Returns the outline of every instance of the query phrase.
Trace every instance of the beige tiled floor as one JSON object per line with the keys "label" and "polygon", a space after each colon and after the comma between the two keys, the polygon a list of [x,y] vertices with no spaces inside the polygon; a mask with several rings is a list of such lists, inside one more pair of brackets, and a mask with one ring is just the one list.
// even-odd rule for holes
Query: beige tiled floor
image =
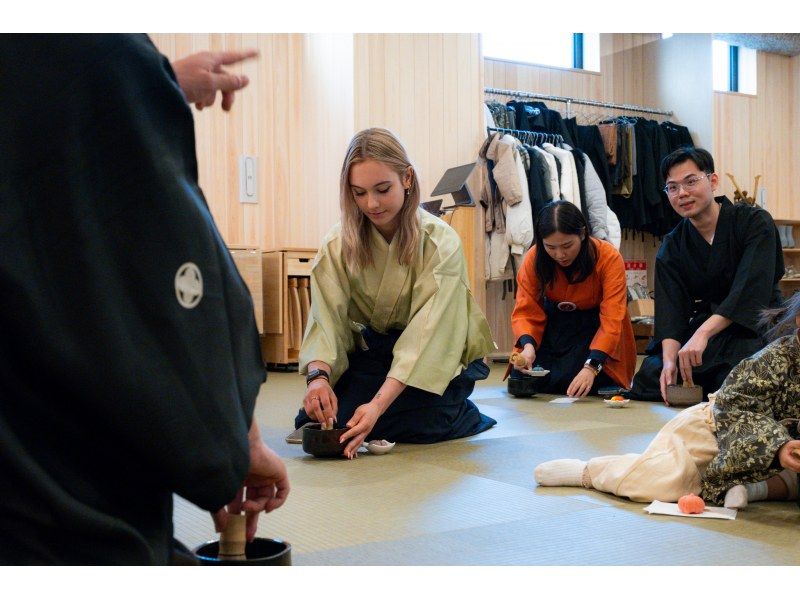
{"label": "beige tiled floor", "polygon": [[[627,409],[610,410],[598,398],[567,405],[549,405],[550,396],[516,400],[505,393],[501,366],[494,366],[489,379],[481,383],[472,397],[482,411],[498,420],[498,425],[481,435],[434,445],[399,445],[385,457],[366,454],[356,460],[318,460],[304,454],[299,445],[286,445],[283,438],[289,432],[305,385],[298,374],[272,372],[259,397],[256,414],[266,441],[285,459],[293,487],[286,506],[260,519],[259,536],[283,538],[292,544],[293,564],[465,565],[704,564],[800,564],[800,509],[792,503],[757,503],[739,514],[736,521],[690,520],[646,515],[639,504],[579,488],[536,488],[531,472],[538,462],[559,457],[588,458],[595,455],[640,451],[676,411],[661,404],[631,403]],[[215,536],[209,515],[177,497],[175,507],[176,537],[191,547]]]}

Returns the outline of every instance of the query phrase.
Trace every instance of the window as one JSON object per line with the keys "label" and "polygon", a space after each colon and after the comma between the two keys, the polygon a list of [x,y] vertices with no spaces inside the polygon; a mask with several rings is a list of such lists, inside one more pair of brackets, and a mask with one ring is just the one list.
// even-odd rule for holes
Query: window
{"label": "window", "polygon": [[596,71],[600,70],[599,33],[558,33],[538,32],[534,35],[523,36],[506,33],[482,33],[483,55],[490,58],[565,68],[576,68]]}
{"label": "window", "polygon": [[738,46],[733,46],[721,40],[712,40],[713,64],[713,89],[717,91],[729,91],[756,95],[757,91],[757,63],[755,50]]}

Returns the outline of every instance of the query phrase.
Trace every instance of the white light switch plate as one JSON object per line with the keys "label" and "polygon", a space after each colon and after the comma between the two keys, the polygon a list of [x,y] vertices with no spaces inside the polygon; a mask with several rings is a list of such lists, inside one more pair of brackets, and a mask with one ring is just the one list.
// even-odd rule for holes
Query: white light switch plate
{"label": "white light switch plate", "polygon": [[257,161],[255,156],[243,155],[239,157],[239,201],[242,203],[258,203],[257,184]]}

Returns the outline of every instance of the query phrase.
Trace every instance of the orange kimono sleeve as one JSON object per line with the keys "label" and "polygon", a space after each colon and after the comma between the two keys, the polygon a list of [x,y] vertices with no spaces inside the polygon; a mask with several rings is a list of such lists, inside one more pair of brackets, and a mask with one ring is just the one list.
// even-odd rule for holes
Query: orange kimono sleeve
{"label": "orange kimono sleeve", "polygon": [[624,262],[621,255],[610,245],[605,243],[598,243],[598,257],[597,272],[599,276],[602,288],[602,299],[599,306],[600,325],[589,347],[593,350],[599,350],[609,355],[618,354],[618,348],[623,334],[624,324],[630,322],[627,310],[627,288]]}
{"label": "orange kimono sleeve", "polygon": [[532,247],[526,254],[521,267],[517,274],[518,287],[514,309],[511,316],[511,324],[515,342],[524,334],[529,335],[535,339],[537,349],[541,344],[547,320],[540,298],[539,300],[540,286],[534,268],[536,252],[536,247]]}

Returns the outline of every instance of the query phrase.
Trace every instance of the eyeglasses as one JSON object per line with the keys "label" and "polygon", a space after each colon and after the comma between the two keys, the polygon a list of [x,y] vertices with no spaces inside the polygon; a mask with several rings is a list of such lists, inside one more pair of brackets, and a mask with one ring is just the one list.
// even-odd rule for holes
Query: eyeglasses
{"label": "eyeglasses", "polygon": [[662,190],[669,196],[675,196],[679,194],[681,188],[685,189],[687,192],[691,192],[701,181],[710,176],[710,174],[706,174],[700,177],[696,176],[692,176],[686,179],[681,183],[676,183],[672,182],[667,184]]}

